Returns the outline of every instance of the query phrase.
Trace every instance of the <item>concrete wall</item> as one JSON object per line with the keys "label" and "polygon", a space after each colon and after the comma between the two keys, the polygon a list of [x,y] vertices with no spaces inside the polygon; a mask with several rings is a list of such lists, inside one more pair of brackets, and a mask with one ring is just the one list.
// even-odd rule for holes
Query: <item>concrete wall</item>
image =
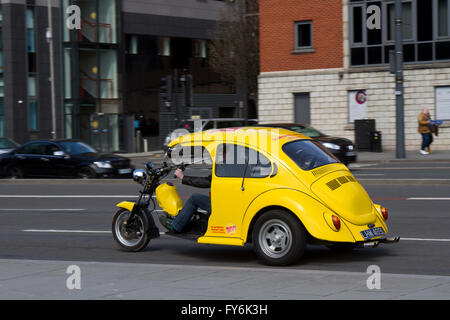
{"label": "concrete wall", "polygon": [[[343,80],[339,79],[338,72],[345,69],[325,69],[321,70],[312,70],[262,73],[259,79],[259,118],[262,123],[277,122],[294,122],[294,92],[309,92],[311,107],[311,125],[327,134],[345,137],[354,140],[354,133],[353,126],[348,121],[348,90],[366,90],[368,99],[367,106],[367,115],[369,119],[376,119],[376,130],[382,131],[383,149],[388,150],[395,150],[395,89],[394,76],[385,70],[344,73]],[[435,119],[435,86],[450,86],[450,66],[439,68],[422,68],[408,69],[404,71],[405,79],[405,120],[406,150],[420,150],[421,137],[417,132],[417,116],[425,105],[430,109],[432,118]],[[450,150],[450,124],[445,123],[432,146],[437,150]]]}

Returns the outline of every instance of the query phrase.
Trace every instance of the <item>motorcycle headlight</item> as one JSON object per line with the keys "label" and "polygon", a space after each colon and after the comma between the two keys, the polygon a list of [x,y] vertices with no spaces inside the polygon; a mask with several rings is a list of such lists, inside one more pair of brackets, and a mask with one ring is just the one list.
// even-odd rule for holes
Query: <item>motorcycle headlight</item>
{"label": "motorcycle headlight", "polygon": [[335,150],[339,150],[341,149],[340,146],[332,143],[327,142],[323,142],[325,143],[322,143],[324,147]]}
{"label": "motorcycle headlight", "polygon": [[133,180],[141,184],[142,184],[143,180],[144,182],[146,178],[146,174],[145,170],[141,169],[137,169],[133,171]]}
{"label": "motorcycle headlight", "polygon": [[112,168],[111,164],[107,162],[100,161],[96,161],[95,163],[94,161],[94,166],[95,164],[98,168],[107,169]]}

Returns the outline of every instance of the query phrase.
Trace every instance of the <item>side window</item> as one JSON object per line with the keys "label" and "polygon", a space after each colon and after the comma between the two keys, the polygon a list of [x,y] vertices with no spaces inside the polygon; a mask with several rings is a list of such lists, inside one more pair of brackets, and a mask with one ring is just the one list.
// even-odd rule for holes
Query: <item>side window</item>
{"label": "side window", "polygon": [[217,177],[233,177],[240,178],[244,177],[245,172],[245,177],[254,178],[263,178],[269,176],[272,171],[272,165],[269,159],[255,150],[250,148],[231,144],[221,144],[217,147],[216,154],[216,158],[215,173]]}
{"label": "side window", "polygon": [[16,153],[19,154],[38,155],[42,155],[45,154],[45,144],[39,143],[32,143],[28,144],[19,149]]}
{"label": "side window", "polygon": [[44,149],[45,155],[54,155],[55,150],[56,151],[60,151],[61,150],[57,145],[48,143],[50,144],[45,144]]}
{"label": "side window", "polygon": [[171,150],[170,157],[173,163],[184,163],[189,164],[193,163],[200,164],[212,164],[212,159],[210,154],[207,149],[202,146],[188,146],[178,144]]}

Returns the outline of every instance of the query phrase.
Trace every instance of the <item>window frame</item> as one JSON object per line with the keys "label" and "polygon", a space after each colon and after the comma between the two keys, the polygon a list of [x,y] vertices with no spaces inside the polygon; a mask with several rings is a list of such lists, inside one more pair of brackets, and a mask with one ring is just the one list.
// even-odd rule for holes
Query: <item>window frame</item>
{"label": "window frame", "polygon": [[[215,149],[216,150],[214,160],[214,176],[218,178],[244,179],[262,179],[272,177],[277,173],[274,166],[274,162],[267,156],[261,152],[252,147],[235,143],[220,142]],[[270,165],[270,172],[266,175],[256,176],[252,176],[252,171],[252,164],[247,163],[241,164],[237,164],[247,166],[244,176],[244,172],[242,172],[242,175],[217,175],[217,166],[223,165],[227,165],[226,163],[219,163],[218,160],[219,154],[218,150],[222,147],[227,145],[235,146],[236,150],[238,147],[245,148],[246,152],[251,150],[256,153],[258,163],[253,165],[256,168],[260,163],[260,155],[268,160]],[[230,165],[234,164],[229,164]]]}
{"label": "window frame", "polygon": [[[388,9],[390,5],[395,5],[395,0],[363,0],[357,1],[353,0],[348,3],[348,11],[349,21],[348,25],[349,39],[349,58],[350,68],[384,67],[389,65],[389,47],[393,47],[395,43],[395,39],[389,40],[388,19],[389,16]],[[406,51],[410,53],[408,61],[404,61],[405,65],[412,64],[417,65],[435,63],[445,63],[450,62],[450,57],[442,53],[442,42],[444,46],[450,44],[450,21],[447,25],[447,36],[439,36],[438,23],[438,6],[439,0],[430,0],[432,7],[432,13],[433,17],[431,22],[432,34],[432,40],[418,41],[418,31],[417,10],[418,0],[403,0],[402,3],[411,3],[411,38],[403,38],[403,51],[404,53],[407,45]],[[367,7],[373,4],[374,1],[381,2],[381,7],[382,39],[381,44],[371,45],[367,45],[367,28],[366,24],[367,18]],[[362,42],[354,42],[354,29],[355,25],[354,12],[355,7],[362,7]],[[381,57],[374,56],[377,63],[369,63],[370,51],[374,47],[381,47]],[[358,59],[357,64],[352,63],[354,54],[362,59]],[[447,3],[448,18],[450,16],[450,0]],[[431,49],[427,58],[427,52],[422,50],[428,50],[431,44]],[[357,50],[365,50],[358,54]],[[377,60],[382,61],[379,64]],[[422,52],[421,56],[418,55]]]}
{"label": "window frame", "polygon": [[[299,21],[295,21],[294,24],[294,36],[295,34],[294,43],[294,50],[296,51],[309,50],[313,49],[313,21],[311,20],[303,20]],[[309,25],[310,27],[310,45],[308,46],[299,46],[298,39],[299,41],[299,36],[298,27],[302,25]]]}

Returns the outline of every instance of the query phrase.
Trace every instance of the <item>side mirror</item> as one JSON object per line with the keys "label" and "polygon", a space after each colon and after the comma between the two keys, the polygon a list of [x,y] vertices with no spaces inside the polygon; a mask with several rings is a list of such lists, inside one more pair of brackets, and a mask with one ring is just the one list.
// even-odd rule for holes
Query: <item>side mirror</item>
{"label": "side mirror", "polygon": [[154,167],[152,163],[153,162],[148,162],[148,164],[147,162],[145,166],[147,170],[148,171],[150,172],[153,171]]}

